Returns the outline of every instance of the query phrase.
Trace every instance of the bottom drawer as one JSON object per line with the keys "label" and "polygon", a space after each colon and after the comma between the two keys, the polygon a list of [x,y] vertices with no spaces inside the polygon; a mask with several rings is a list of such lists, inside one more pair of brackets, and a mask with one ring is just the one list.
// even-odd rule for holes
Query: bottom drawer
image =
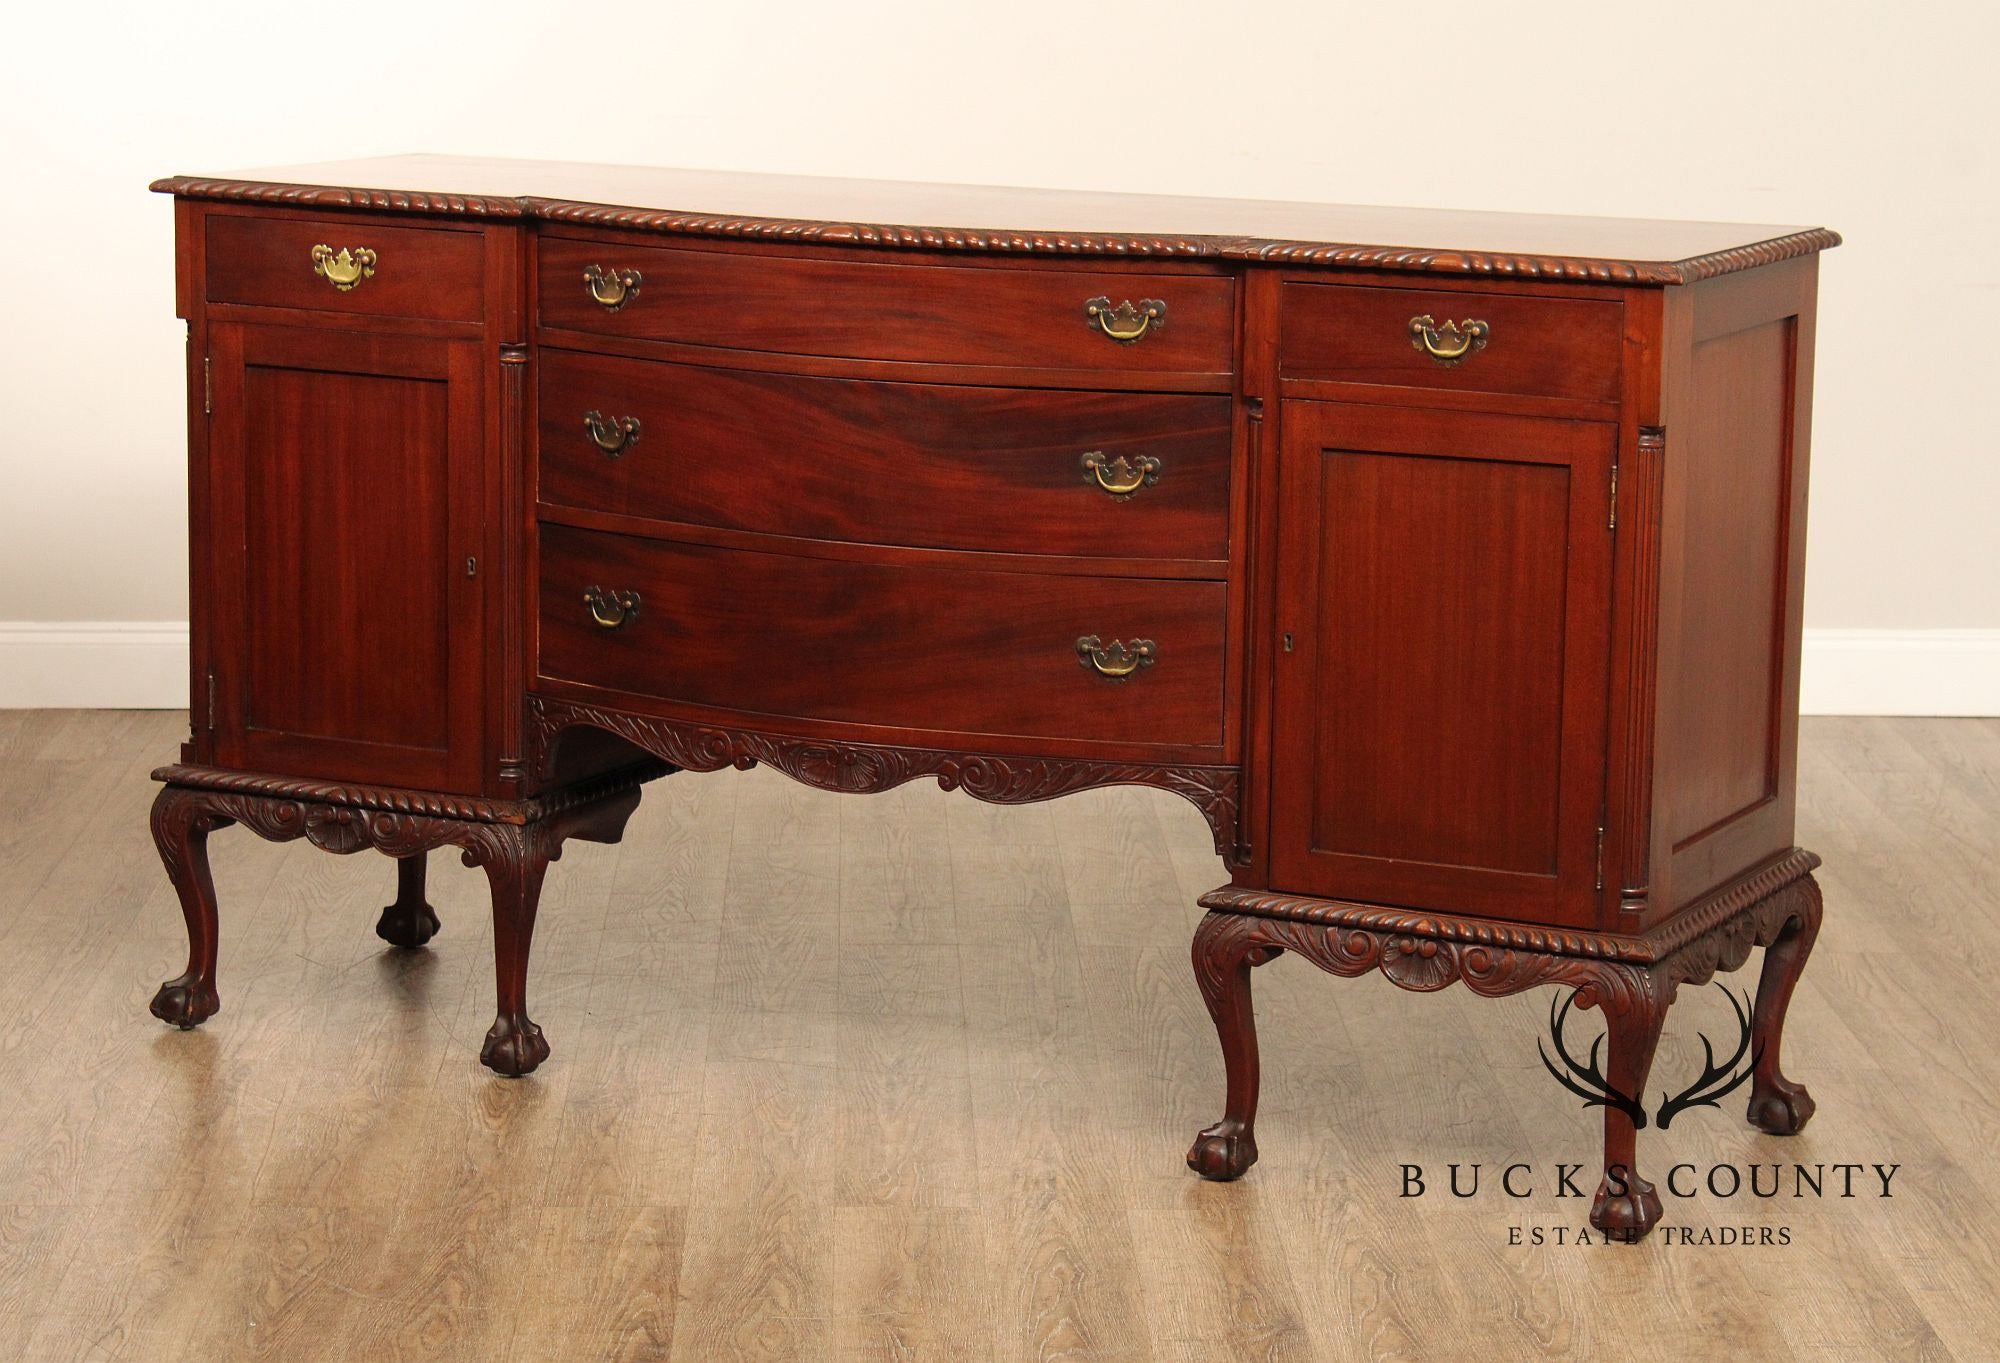
{"label": "bottom drawer", "polygon": [[[1220,582],[1147,580],[850,562],[677,543],[547,525],[541,528],[539,676],[722,710],[931,731],[1183,747],[1219,747],[1223,740],[1225,586]],[[1129,646],[1143,638],[1153,646],[1140,666]],[[1100,641],[1096,652],[1078,646],[1087,637]],[[1121,680],[1103,675],[1130,668]]]}

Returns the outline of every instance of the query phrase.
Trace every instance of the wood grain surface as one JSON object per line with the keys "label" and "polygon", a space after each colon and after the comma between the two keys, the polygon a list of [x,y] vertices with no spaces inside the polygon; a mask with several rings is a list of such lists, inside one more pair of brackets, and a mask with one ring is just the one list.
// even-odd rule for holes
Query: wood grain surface
{"label": "wood grain surface", "polygon": [[[796,252],[761,254],[635,246],[622,236],[587,240],[546,236],[537,241],[541,326],[596,335],[681,342],[730,349],[921,363],[1073,368],[1119,374],[1225,374],[1232,369],[1236,281],[1225,275],[886,263],[808,257]],[[1114,339],[1085,309],[1096,298],[1108,298],[1108,308],[1153,301],[1165,305],[1164,317],[1130,342]],[[638,271],[642,282],[615,311],[593,300],[584,272],[591,268]]]}
{"label": "wood grain surface", "polygon": [[[542,529],[538,676],[625,695],[735,711],[971,738],[999,735],[1126,745],[1156,745],[1159,758],[1218,753],[1224,736],[1225,587],[1219,582],[1135,580],[984,570],[953,554],[922,565],[872,564],[605,534],[546,524]],[[1156,661],[1116,681],[1085,665],[1078,642],[1152,640]],[[605,629],[584,599],[591,587],[638,593],[639,612],[618,628]]]}
{"label": "wood grain surface", "polygon": [[[483,315],[483,237],[480,233],[387,225],[373,219],[270,217],[218,212],[208,222],[205,235],[207,296],[210,302],[446,321],[479,321]],[[344,291],[316,272],[312,252],[318,246],[374,252],[371,273]]]}
{"label": "wood grain surface", "polygon": [[213,728],[218,754],[238,768],[468,792],[482,787],[482,653],[487,636],[479,581],[467,565],[481,547],[482,445],[480,351],[476,342],[229,323],[214,327],[216,408],[208,460],[217,491],[213,559],[217,590],[211,646],[217,658]]}
{"label": "wood grain surface", "polygon": [[[1622,335],[1622,308],[1612,301],[1416,289],[1291,283],[1284,286],[1281,319],[1280,376],[1475,392],[1612,400],[1618,396]],[[1444,365],[1419,347],[1411,329],[1420,318],[1430,318],[1439,327],[1480,322],[1486,329],[1464,357]]]}
{"label": "wood grain surface", "polygon": [[[1227,552],[1232,403],[1221,395],[1071,391],[883,382],[652,362],[543,347],[539,353],[539,496],[546,503],[656,519],[815,539],[1008,553],[1207,560],[1209,576],[1222,577]],[[1093,451],[1103,472],[1101,482],[1082,462]],[[601,417],[594,437],[586,413]],[[1140,482],[1149,459],[1153,481]]]}
{"label": "wood grain surface", "polygon": [[1840,244],[1837,234],[1817,228],[1399,208],[863,180],[526,160],[407,155],[161,179],[152,188],[190,198],[328,208],[371,208],[477,219],[536,218],[560,222],[706,236],[1026,254],[1158,257],[1216,256],[1296,264],[1676,284],[1808,254]]}
{"label": "wood grain surface", "polygon": [[[1221,878],[1199,815],[1162,792],[1102,790],[1041,807],[991,807],[918,783],[863,800],[816,792],[761,770],[656,782],[622,846],[574,845],[549,877],[535,967],[537,1017],[559,1041],[555,1059],[525,1081],[492,1079],[472,1058],[493,1006],[484,878],[436,857],[427,888],[444,928],[426,951],[390,951],[370,931],[397,878],[380,856],[336,857],[226,829],[210,841],[223,908],[224,1012],[195,1033],[160,1028],[144,1001],[185,950],[180,918],[146,835],[147,771],[187,723],[175,714],[0,712],[0,943],[16,982],[0,1045],[0,1356],[8,1359],[895,1360],[1487,1360],[1532,1357],[1987,1358],[1997,1330],[2000,1063],[1984,1043],[2000,1019],[1977,963],[1999,942],[1991,892],[2000,863],[2000,721],[1809,719],[1802,728],[1799,839],[1825,854],[1826,925],[1793,1005],[1785,1061],[1820,1102],[1812,1127],[1789,1142],[1752,1132],[1735,1102],[1647,1133],[1657,1163],[1899,1161],[1894,1199],[1669,1202],[1664,1228],[1787,1227],[1791,1244],[1769,1248],[1509,1246],[1508,1228],[1583,1224],[1575,1203],[1436,1196],[1447,1163],[1585,1160],[1597,1124],[1541,1073],[1533,1048],[1550,996],[1416,998],[1367,980],[1334,988],[1303,962],[1276,961],[1257,978],[1269,1090],[1259,1166],[1238,1185],[1206,1185],[1180,1165],[1189,1131],[1213,1116],[1221,1065],[1185,965],[1195,897]],[[1693,1074],[1729,1011],[1716,990],[1693,990],[1671,1016],[1655,1074]],[[1432,1195],[1396,1197],[1401,1162],[1427,1166]]]}
{"label": "wood grain surface", "polygon": [[1317,895],[1585,927],[1595,921],[1594,852],[1601,807],[1594,789],[1602,761],[1609,482],[1614,429],[1605,424],[1337,403],[1291,403],[1279,468],[1284,502],[1276,593],[1283,644],[1275,671],[1273,883]]}

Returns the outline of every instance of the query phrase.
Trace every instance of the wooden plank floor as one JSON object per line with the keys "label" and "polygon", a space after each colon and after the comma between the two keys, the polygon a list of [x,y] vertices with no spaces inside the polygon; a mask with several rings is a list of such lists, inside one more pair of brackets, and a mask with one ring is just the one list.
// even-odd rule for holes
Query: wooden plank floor
{"label": "wooden plank floor", "polygon": [[[1223,879],[1199,816],[1169,795],[1123,790],[1001,810],[921,784],[869,799],[815,793],[765,771],[677,777],[652,787],[622,847],[573,846],[549,877],[529,994],[555,1057],[528,1081],[491,1078],[474,1059],[492,1008],[484,876],[434,856],[431,892],[445,925],[430,951],[389,952],[371,932],[395,876],[379,855],[340,858],[228,829],[210,841],[223,910],[222,1014],[195,1033],[162,1028],[144,1005],[185,956],[181,920],[146,833],[149,767],[173,755],[184,720],[168,714],[0,712],[0,943],[12,1003],[0,1012],[0,1359],[1144,1360],[1533,1357],[1992,1358],[1999,1338],[2000,1010],[1984,972],[2000,942],[2000,721],[1812,720],[1804,726],[1801,842],[1825,855],[1826,925],[1792,1012],[1786,1068],[1816,1094],[1817,1120],[1789,1143],[1752,1132],[1736,1099],[1642,1136],[1642,1163],[1900,1163],[1892,1199],[1667,1200],[1667,1226],[1785,1230],[1785,1246],[1513,1246],[1510,1230],[1582,1226],[1586,1208],[1542,1188],[1554,1163],[1595,1159],[1595,1122],[1542,1073],[1534,1049],[1549,997],[1412,996],[1283,960],[1257,973],[1266,1062],[1261,1166],[1233,1187],[1200,1183],[1180,1163],[1192,1131],[1219,1113],[1221,1061],[1184,960],[1197,894]],[[1694,990],[1672,1014],[1656,1075],[1698,1070],[1697,1030],[1730,1021],[1719,992]],[[1537,1167],[1537,1196],[1510,1203],[1491,1184],[1511,1161]],[[1443,1195],[1452,1161],[1485,1166],[1480,1198]],[[1403,1162],[1426,1166],[1428,1195],[1398,1198]]]}

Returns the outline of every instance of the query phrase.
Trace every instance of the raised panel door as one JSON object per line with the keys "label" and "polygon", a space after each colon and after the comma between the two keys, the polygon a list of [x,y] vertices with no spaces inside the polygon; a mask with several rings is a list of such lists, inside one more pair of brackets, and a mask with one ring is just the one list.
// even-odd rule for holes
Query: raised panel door
{"label": "raised panel door", "polygon": [[1279,889],[1347,900],[1578,924],[1595,920],[1604,738],[1614,427],[1606,424],[1367,405],[1295,402],[1284,406],[1273,819],[1272,878]]}
{"label": "raised panel door", "polygon": [[479,585],[481,394],[477,343],[357,332],[227,324],[211,329],[211,435],[216,579],[214,712],[218,758],[226,765],[314,777],[468,791],[480,785],[482,615]]}

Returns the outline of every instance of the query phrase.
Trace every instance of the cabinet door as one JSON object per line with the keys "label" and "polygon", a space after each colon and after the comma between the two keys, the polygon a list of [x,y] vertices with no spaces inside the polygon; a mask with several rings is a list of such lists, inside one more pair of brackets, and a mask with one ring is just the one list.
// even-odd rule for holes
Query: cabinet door
{"label": "cabinet door", "polygon": [[1616,428],[1608,424],[1340,403],[1288,402],[1284,408],[1272,853],[1274,888],[1347,900],[1581,925],[1594,922],[1603,770],[1610,577],[1610,480]]}
{"label": "cabinet door", "polygon": [[477,790],[480,776],[482,617],[478,572],[483,415],[477,343],[357,331],[224,324],[210,330],[212,548],[217,589],[212,656],[217,756],[224,765],[265,772],[461,791]]}

